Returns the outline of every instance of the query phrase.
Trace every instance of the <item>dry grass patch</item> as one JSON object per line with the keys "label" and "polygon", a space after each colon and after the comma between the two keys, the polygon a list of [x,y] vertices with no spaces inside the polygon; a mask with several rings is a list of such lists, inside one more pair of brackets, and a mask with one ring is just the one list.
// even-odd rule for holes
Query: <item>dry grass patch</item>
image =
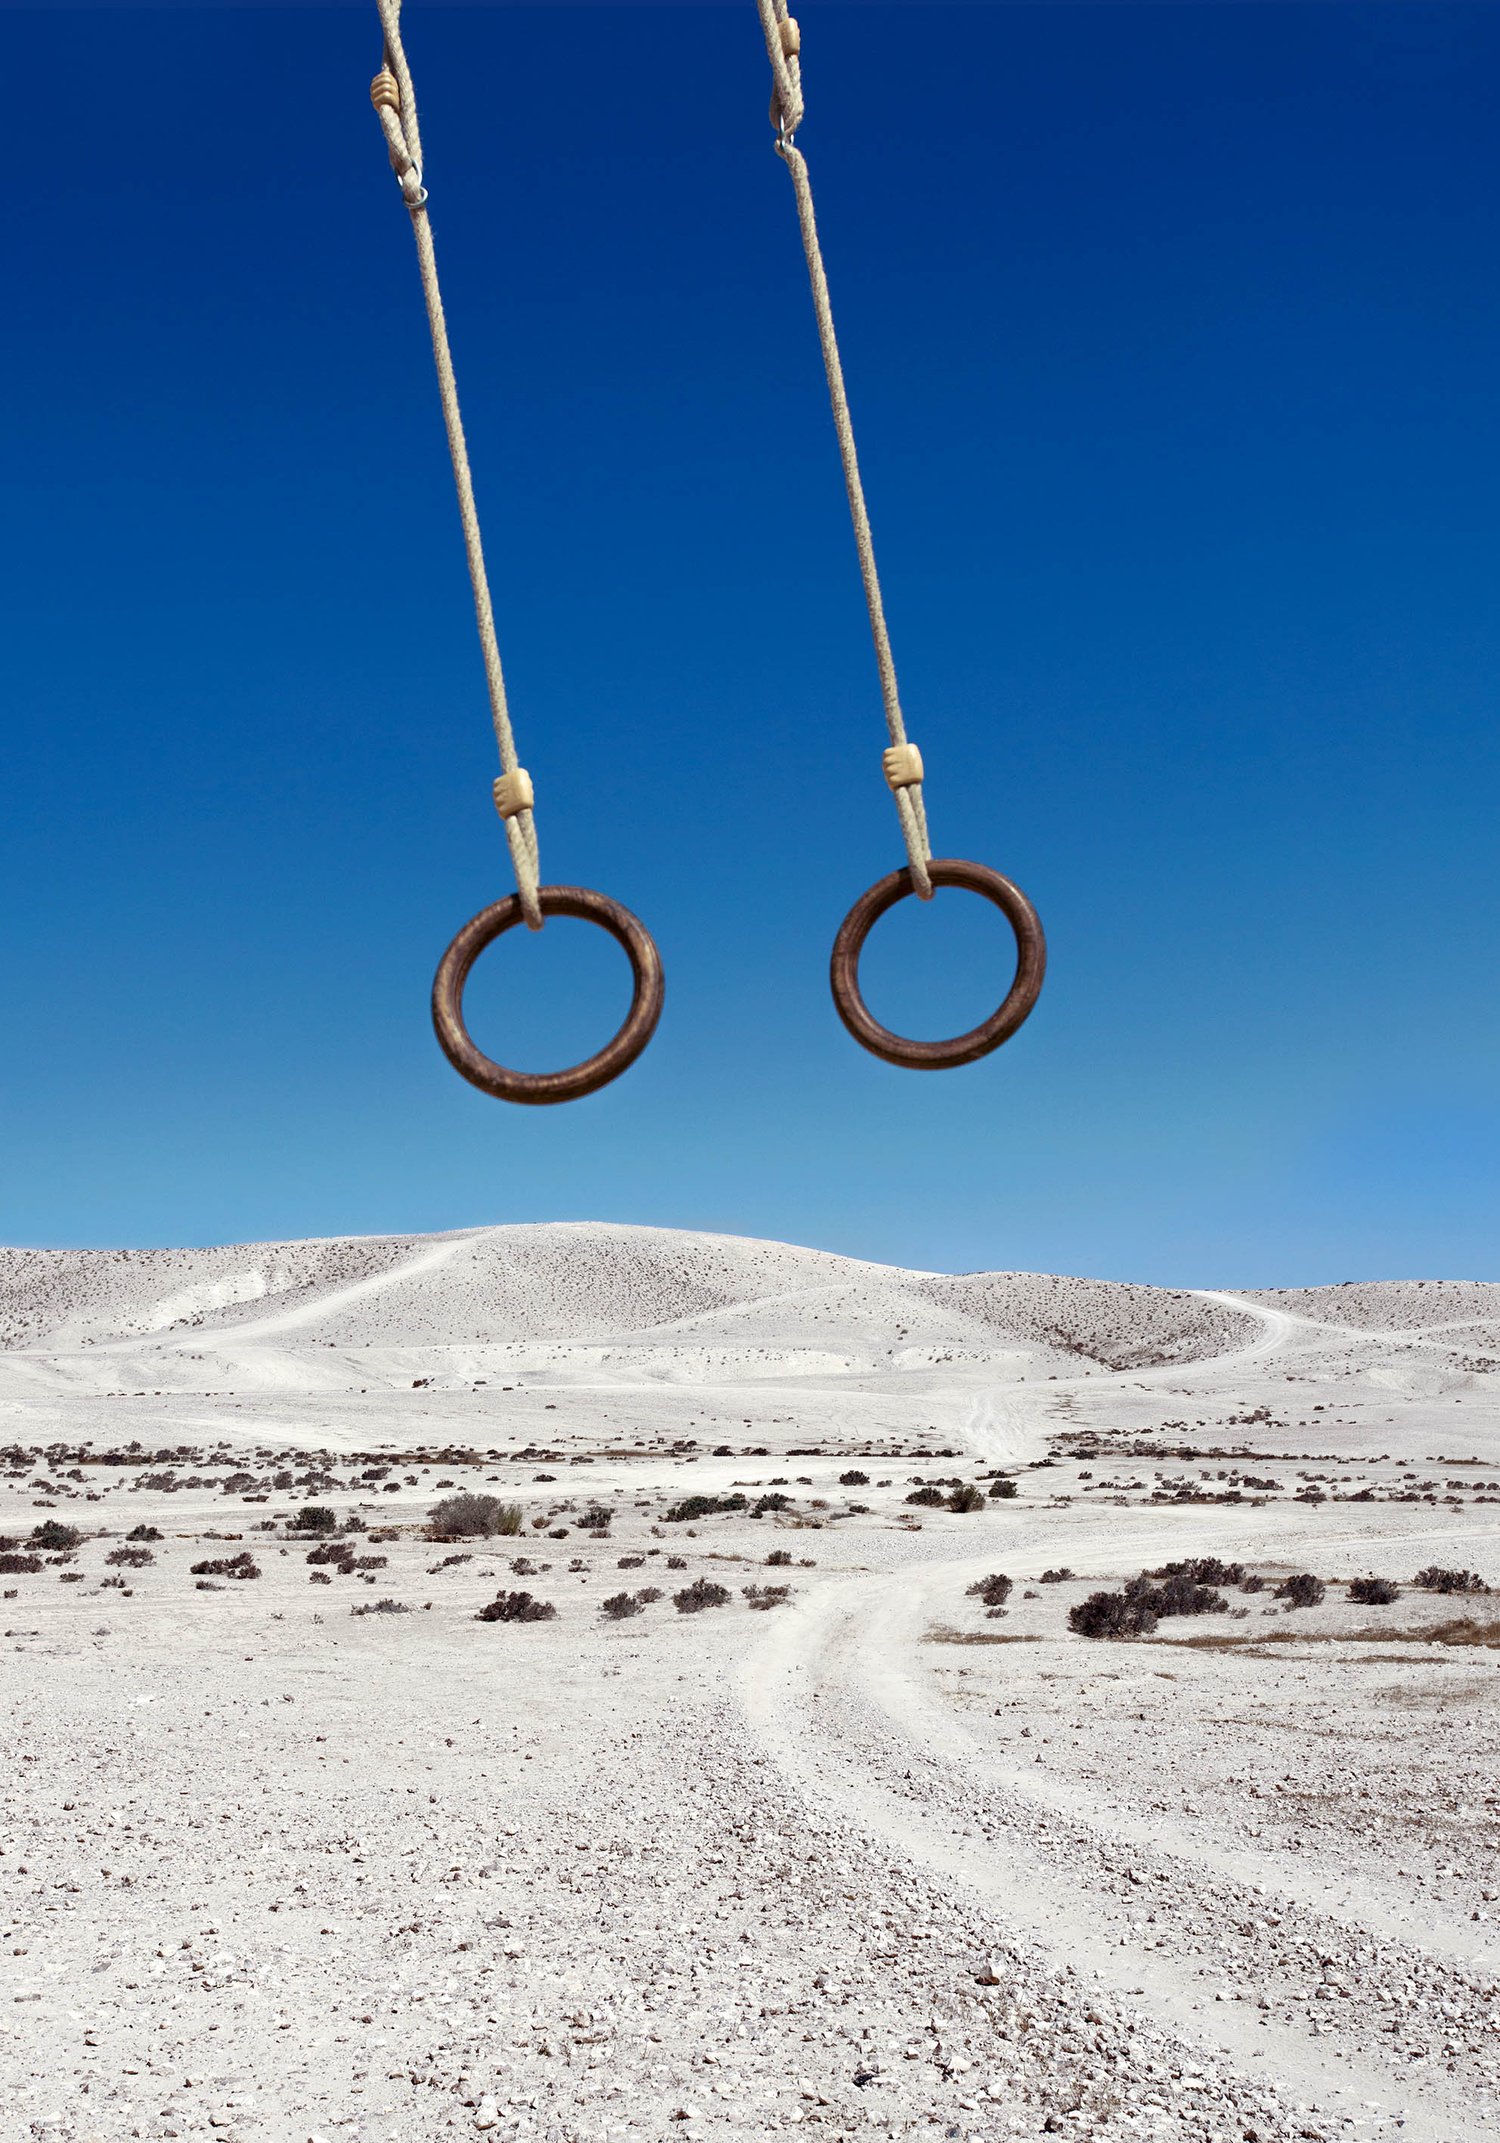
{"label": "dry grass patch", "polygon": [[1181,1638],[1159,1637],[1149,1641],[1197,1650],[1218,1652],[1239,1651],[1250,1655],[1271,1656],[1271,1648],[1370,1643],[1472,1647],[1500,1649],[1500,1618],[1481,1622],[1471,1617],[1460,1617],[1424,1628],[1365,1628],[1341,1633],[1301,1629],[1239,1635],[1206,1635]]}
{"label": "dry grass patch", "polygon": [[1004,1633],[985,1631],[963,1631],[940,1625],[929,1630],[922,1641],[927,1643],[972,1646],[1035,1643],[1044,1641],[1038,1634]]}

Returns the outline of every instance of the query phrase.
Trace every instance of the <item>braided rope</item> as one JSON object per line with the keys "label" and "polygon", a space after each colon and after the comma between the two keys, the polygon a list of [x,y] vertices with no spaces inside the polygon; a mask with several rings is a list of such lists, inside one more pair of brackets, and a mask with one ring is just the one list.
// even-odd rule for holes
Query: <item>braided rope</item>
{"label": "braided rope", "polygon": [[915,889],[924,900],[933,897],[928,867],[931,852],[923,794],[921,757],[907,737],[845,384],[806,161],[793,139],[804,115],[799,29],[784,0],[757,0],[773,81],[770,117],[777,136],[776,147],[791,176],[844,477],[891,747],[884,759],[886,777],[895,799]]}
{"label": "braided rope", "polygon": [[371,97],[403,198],[410,212],[456,489],[493,724],[503,773],[494,783],[494,798],[507,838],[524,917],[529,929],[540,930],[543,919],[538,899],[539,861],[530,779],[518,760],[507,700],[471,472],[439,282],[427,202],[415,92],[400,33],[401,0],[376,0],[384,36],[384,65],[371,86]]}

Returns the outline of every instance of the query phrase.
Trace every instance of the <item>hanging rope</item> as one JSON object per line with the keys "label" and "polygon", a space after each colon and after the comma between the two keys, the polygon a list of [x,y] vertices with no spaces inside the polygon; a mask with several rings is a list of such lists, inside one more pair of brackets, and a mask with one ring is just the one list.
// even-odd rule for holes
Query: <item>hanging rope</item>
{"label": "hanging rope", "polygon": [[807,163],[793,140],[804,115],[800,55],[800,29],[784,0],[757,0],[773,78],[771,122],[777,134],[776,146],[792,180],[872,636],[890,743],[883,756],[884,774],[895,798],[915,889],[924,900],[933,897],[928,867],[931,854],[922,788],[923,766],[920,751],[907,738],[832,311],[827,279],[817,229]]}
{"label": "hanging rope", "polygon": [[384,35],[384,65],[371,84],[371,100],[384,133],[391,162],[412,222],[452,464],[494,729],[503,773],[493,783],[493,798],[506,832],[524,918],[529,928],[540,930],[543,918],[538,899],[539,869],[531,777],[519,763],[511,724],[471,474],[439,282],[428,209],[415,93],[400,34],[401,0],[376,0]]}

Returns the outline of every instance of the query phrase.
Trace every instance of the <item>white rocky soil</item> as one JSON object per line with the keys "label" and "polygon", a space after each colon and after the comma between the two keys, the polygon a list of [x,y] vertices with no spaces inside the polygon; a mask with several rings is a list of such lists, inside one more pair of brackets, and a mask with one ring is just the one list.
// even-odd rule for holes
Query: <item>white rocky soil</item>
{"label": "white rocky soil", "polygon": [[[775,1244],[582,1224],[177,1252],[0,1252],[0,1552],[6,1732],[0,2132],[70,2143],[178,2135],[255,2143],[411,2143],[473,2133],[574,2143],[780,2134],[1236,2143],[1366,2137],[1461,2143],[1493,2132],[1500,2087],[1500,1596],[1500,1426],[1500,1285],[1427,1282],[1229,1295],[1004,1274],[907,1273]],[[1078,1635],[1069,1612],[1167,1562],[1210,1558],[1221,1605],[1119,1640]],[[521,1506],[521,1537],[429,1539],[432,1506],[469,1489]],[[551,1619],[480,1621],[478,1610],[513,1591],[556,1609]],[[1359,1604],[1348,1580],[1394,1579],[1395,1601]],[[1327,1587],[1315,1606],[1276,1596],[1300,1572]],[[996,1572],[1013,1582],[998,1613],[968,1589]],[[617,1620],[603,1601],[647,1586],[658,1596]],[[1465,1592],[1414,1585],[1431,1570],[1471,1574]],[[307,1505],[332,1512],[333,1536],[298,1527]],[[701,1580],[728,1600],[680,1612]]]}

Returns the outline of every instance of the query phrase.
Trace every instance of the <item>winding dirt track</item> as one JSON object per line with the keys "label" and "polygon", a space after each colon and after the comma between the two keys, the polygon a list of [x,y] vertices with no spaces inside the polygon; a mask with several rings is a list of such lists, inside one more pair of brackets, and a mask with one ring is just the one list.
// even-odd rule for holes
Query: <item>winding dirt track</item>
{"label": "winding dirt track", "polygon": [[[1219,1841],[1211,1827],[1171,1824],[1033,1764],[1021,1767],[996,1752],[945,1702],[934,1673],[929,1631],[952,1618],[968,1584],[998,1566],[1021,1583],[1062,1562],[1123,1576],[1181,1552],[1182,1527],[1141,1510],[1078,1511],[1073,1525],[1059,1519],[1035,1546],[1020,1519],[979,1558],[954,1560],[950,1543],[934,1543],[934,1557],[828,1587],[777,1626],[739,1676],[744,1722],[790,1786],[810,1806],[872,1834],[925,1878],[992,1914],[997,1942],[1021,1940],[1089,1976],[1102,1993],[1127,2001],[1187,2042],[1215,2048],[1252,2074],[1258,2067],[1331,2118],[1347,2115],[1350,2099],[1395,2121],[1419,2143],[1451,2143],[1470,2132],[1474,2106],[1469,2087],[1428,2073],[1416,2089],[1398,2063],[1380,2060],[1363,2029],[1334,2033],[1261,2012],[1246,1997],[1213,1999],[1204,1992],[1205,1967],[1183,1953],[1142,1947],[1117,1875],[1124,1858],[1168,1884],[1183,1920],[1209,1932],[1238,1906],[1253,1913],[1270,1901],[1320,1949],[1385,1950],[1388,1968],[1412,1939],[1411,1914],[1372,1885]],[[1312,1319],[1217,1290],[1204,1297],[1255,1317],[1264,1328],[1256,1340],[1208,1362],[1132,1372],[1136,1385],[1213,1386],[1274,1366],[1295,1338],[1339,1339],[1373,1355],[1391,1334]],[[1360,1518],[1298,1530],[1298,1556],[1408,1554],[1423,1541],[1493,1553],[1500,1526],[1422,1528],[1408,1520],[1381,1529]],[[1012,1391],[979,1397],[968,1430],[976,1455],[1002,1465],[1036,1453],[1039,1398]],[[1487,1981],[1500,1971],[1500,1932],[1464,1918],[1424,1926],[1419,1952]],[[1265,1556],[1267,1527],[1261,1513],[1205,1513],[1192,1534],[1196,1555]],[[1099,1386],[1095,1375],[1049,1382],[1044,1404]]]}

